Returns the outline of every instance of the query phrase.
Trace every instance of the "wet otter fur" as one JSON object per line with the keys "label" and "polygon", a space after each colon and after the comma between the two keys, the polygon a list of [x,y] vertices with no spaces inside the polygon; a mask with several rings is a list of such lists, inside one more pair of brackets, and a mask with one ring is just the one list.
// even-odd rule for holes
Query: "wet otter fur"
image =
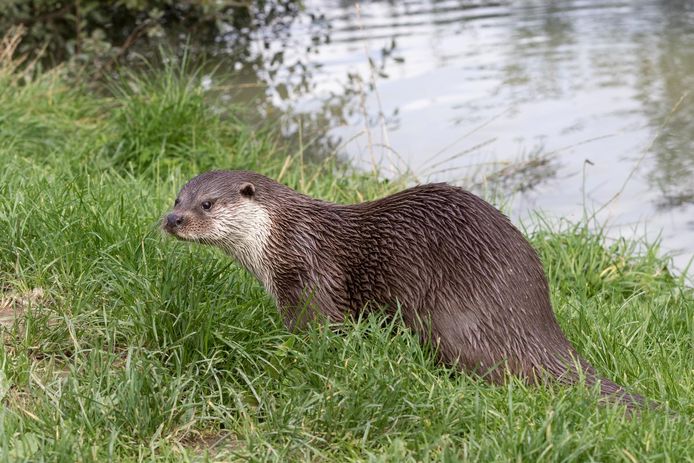
{"label": "wet otter fur", "polygon": [[614,382],[598,378],[594,368],[579,356],[560,329],[550,303],[548,283],[536,252],[510,220],[487,202],[460,188],[441,183],[417,186],[378,200],[352,205],[339,205],[311,198],[259,174],[246,171],[212,171],[193,178],[182,188],[172,211],[162,220],[164,230],[180,239],[218,246],[254,274],[274,297],[288,328],[299,328],[319,314],[335,323],[371,310],[395,311],[399,305],[405,323],[425,340],[434,343],[441,360],[479,374],[498,384],[510,373],[534,383],[550,377],[569,385],[583,377],[589,386],[599,381],[602,394],[630,407],[644,403],[642,397],[627,393]]}

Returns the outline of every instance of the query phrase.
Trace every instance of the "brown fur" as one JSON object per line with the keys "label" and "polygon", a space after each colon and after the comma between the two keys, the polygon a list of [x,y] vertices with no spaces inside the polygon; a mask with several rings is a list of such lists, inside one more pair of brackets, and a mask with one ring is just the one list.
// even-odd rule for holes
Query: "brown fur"
{"label": "brown fur", "polygon": [[[375,201],[352,205],[339,205],[311,198],[258,174],[238,172],[208,172],[193,179],[182,189],[180,198],[193,198],[184,205],[179,204],[174,213],[183,214],[205,197],[226,198],[226,207],[233,207],[236,200],[256,201],[268,211],[272,224],[262,266],[267,268],[270,278],[267,288],[274,296],[288,327],[300,327],[318,313],[335,323],[371,310],[394,310],[400,304],[405,323],[424,339],[435,343],[442,361],[483,375],[491,381],[502,382],[507,371],[534,383],[549,375],[564,383],[574,383],[583,375],[589,385],[598,380],[594,369],[578,355],[560,330],[550,303],[548,286],[540,260],[531,245],[503,214],[486,202],[463,189],[443,184],[433,184],[418,186]],[[602,378],[600,387],[604,395],[613,396],[629,406],[643,402],[641,397],[628,394],[616,384]],[[239,196],[240,188],[249,183],[255,187],[249,199]]]}

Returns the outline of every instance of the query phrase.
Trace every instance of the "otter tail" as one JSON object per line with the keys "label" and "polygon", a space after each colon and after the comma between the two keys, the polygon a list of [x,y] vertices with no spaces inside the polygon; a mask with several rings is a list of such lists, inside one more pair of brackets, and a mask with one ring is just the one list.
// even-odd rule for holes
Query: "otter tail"
{"label": "otter tail", "polygon": [[594,377],[594,382],[600,382],[600,389],[601,395],[605,401],[619,403],[625,405],[628,409],[641,408],[653,405],[642,396],[638,394],[630,393],[622,387],[615,383],[607,379]]}
{"label": "otter tail", "polygon": [[598,375],[594,368],[585,360],[577,356],[573,356],[573,361],[568,368],[566,362],[552,362],[547,370],[561,383],[566,384],[577,384],[584,381],[587,386],[592,387],[599,384],[600,391],[603,401],[625,405],[631,412],[631,410],[654,406],[654,404],[642,396],[637,394],[631,393],[621,386],[609,380]]}

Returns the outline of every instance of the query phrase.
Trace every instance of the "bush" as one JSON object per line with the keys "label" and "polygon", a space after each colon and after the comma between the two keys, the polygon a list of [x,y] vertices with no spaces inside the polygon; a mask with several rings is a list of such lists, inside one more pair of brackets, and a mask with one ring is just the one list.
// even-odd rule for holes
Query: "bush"
{"label": "bush", "polygon": [[294,0],[218,0],[213,2],[201,0],[176,1],[172,0],[120,0],[112,1],[90,0],[6,0],[0,3],[0,35],[4,35],[13,27],[26,28],[26,37],[18,51],[34,57],[45,49],[44,60],[49,66],[66,60],[75,65],[87,65],[90,71],[101,74],[129,51],[136,49],[142,50],[164,42],[179,50],[180,42],[192,37],[198,43],[211,43],[220,35],[229,36],[242,54],[250,31],[262,25],[269,25],[291,19],[298,10],[298,2]]}

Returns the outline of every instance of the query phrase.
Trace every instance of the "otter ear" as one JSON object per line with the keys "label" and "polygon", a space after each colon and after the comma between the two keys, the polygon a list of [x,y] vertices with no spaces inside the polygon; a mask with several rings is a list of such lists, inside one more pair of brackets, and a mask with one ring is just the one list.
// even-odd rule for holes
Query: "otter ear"
{"label": "otter ear", "polygon": [[242,183],[239,190],[241,195],[245,197],[249,198],[253,196],[255,192],[255,186],[251,183],[246,182]]}

